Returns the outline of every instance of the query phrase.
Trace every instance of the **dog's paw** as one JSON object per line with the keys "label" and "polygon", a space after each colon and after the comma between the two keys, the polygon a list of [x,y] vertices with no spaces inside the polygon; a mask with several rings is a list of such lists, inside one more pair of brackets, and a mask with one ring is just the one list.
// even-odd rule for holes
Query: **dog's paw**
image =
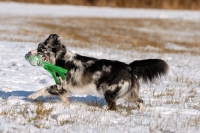
{"label": "dog's paw", "polygon": [[37,97],[35,93],[32,94],[27,97],[30,99],[36,99]]}
{"label": "dog's paw", "polygon": [[60,95],[59,97],[62,102],[66,104],[69,104],[68,98],[64,96]]}
{"label": "dog's paw", "polygon": [[139,106],[138,111],[141,112],[145,112],[146,111],[146,107],[145,107],[144,103],[139,103]]}

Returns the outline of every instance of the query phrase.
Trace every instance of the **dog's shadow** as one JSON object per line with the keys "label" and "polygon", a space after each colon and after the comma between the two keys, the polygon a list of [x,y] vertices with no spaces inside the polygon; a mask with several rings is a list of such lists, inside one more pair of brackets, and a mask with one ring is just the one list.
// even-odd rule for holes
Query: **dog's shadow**
{"label": "dog's shadow", "polygon": [[[30,102],[34,102],[38,100],[42,100],[44,102],[58,102],[59,100],[59,98],[54,96],[52,97],[40,97],[35,100],[33,100],[26,98],[31,94],[35,92],[31,91],[25,91],[21,90],[9,92],[5,92],[1,90],[0,91],[0,97],[5,100],[8,100],[10,96],[11,97],[20,97],[22,100]],[[88,95],[86,96],[72,96],[68,97],[69,102],[72,103],[76,102],[79,103],[83,103],[93,106],[102,106],[107,105],[106,101],[103,99],[105,98],[93,96],[92,95]]]}
{"label": "dog's shadow", "polygon": [[101,107],[105,105],[107,105],[107,104],[104,98],[90,95],[88,95],[84,97],[82,96],[72,96],[68,98],[69,102],[71,102],[74,103],[72,102],[84,103],[91,106],[96,106]]}
{"label": "dog's shadow", "polygon": [[20,90],[9,92],[5,92],[1,90],[0,91],[0,97],[5,100],[6,100],[10,97],[12,96],[21,97],[23,99],[27,97],[29,95],[35,92],[31,91],[26,91]]}
{"label": "dog's shadow", "polygon": [[[33,100],[29,99],[28,96],[33,93],[35,92],[33,91],[25,91],[21,90],[9,92],[5,92],[1,90],[0,91],[0,96],[2,99],[7,100],[11,97],[19,97],[21,100],[33,103],[37,102],[48,103],[57,103],[61,102],[59,98],[55,96],[49,97],[38,97],[37,99]],[[81,103],[86,104],[90,106],[96,107],[100,107],[107,106],[107,103],[104,98],[90,95],[86,95],[88,96],[72,96],[68,97],[69,104],[70,103]],[[120,110],[127,110],[127,112],[132,111],[130,110],[137,109],[133,107],[135,106],[129,106],[129,107],[122,105],[117,105]]]}

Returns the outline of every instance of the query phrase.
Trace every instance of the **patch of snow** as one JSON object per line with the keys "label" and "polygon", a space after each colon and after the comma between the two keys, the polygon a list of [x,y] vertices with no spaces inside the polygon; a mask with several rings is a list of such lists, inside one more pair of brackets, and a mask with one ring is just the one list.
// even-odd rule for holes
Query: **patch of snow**
{"label": "patch of snow", "polygon": [[177,50],[187,50],[187,48],[183,46],[180,46],[176,44],[172,43],[167,43],[163,45],[165,46],[165,47],[170,49]]}

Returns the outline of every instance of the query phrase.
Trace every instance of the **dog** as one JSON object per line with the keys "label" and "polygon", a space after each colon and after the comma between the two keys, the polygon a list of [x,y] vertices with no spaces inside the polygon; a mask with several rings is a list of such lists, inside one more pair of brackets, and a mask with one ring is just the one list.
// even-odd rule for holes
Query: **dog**
{"label": "dog", "polygon": [[59,66],[68,70],[68,72],[66,75],[66,80],[63,80],[57,75],[61,83],[54,85],[50,86],[42,89],[28,96],[29,99],[35,99],[40,96],[46,96],[55,95],[59,97],[62,101],[68,103],[67,97],[71,94],[87,94],[104,97],[108,105],[108,110],[116,110],[116,103],[117,99],[122,98],[129,102],[134,102],[137,106],[138,110],[142,110],[144,102],[139,96],[139,79],[146,83],[153,82],[157,78],[163,75],[167,74],[169,68],[167,63],[160,59],[156,59],[136,60],[129,64],[124,63],[119,61],[93,58],[84,56],[70,52],[61,42],[57,34],[52,34],[43,42],[39,43],[37,50],[30,51],[29,54],[30,56],[35,55],[41,56],[42,60]]}

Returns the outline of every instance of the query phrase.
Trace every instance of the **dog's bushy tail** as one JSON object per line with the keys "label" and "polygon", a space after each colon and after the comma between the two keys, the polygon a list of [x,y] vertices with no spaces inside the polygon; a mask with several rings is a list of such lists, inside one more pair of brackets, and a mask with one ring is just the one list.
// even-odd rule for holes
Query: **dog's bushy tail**
{"label": "dog's bushy tail", "polygon": [[155,79],[156,78],[161,76],[167,74],[169,68],[167,63],[164,61],[160,59],[149,59],[145,60],[137,60],[129,64],[130,67],[131,65],[132,72],[137,78],[138,79],[142,79],[144,83],[145,81],[146,83],[150,81],[151,82],[153,82]]}

